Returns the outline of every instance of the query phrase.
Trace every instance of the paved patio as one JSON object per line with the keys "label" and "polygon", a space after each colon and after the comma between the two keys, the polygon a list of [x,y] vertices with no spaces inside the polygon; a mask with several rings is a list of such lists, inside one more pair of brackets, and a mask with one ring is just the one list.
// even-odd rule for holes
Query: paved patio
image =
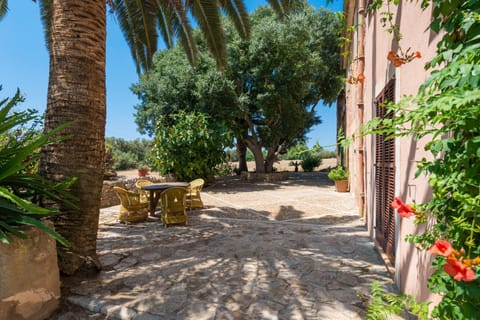
{"label": "paved patio", "polygon": [[81,319],[196,319],[364,319],[366,306],[358,296],[357,292],[368,293],[372,281],[378,280],[394,291],[392,281],[367,235],[366,229],[358,216],[353,197],[350,193],[337,193],[325,173],[291,173],[289,180],[275,183],[258,183],[242,182],[235,178],[224,179],[204,189],[202,195],[206,208],[190,212],[188,226],[163,227],[155,216],[144,223],[127,225],[119,223],[116,219],[118,207],[102,209],[98,246],[98,250],[104,269],[96,278],[84,281],[69,292],[68,301],[80,307],[85,313],[70,311],[55,316],[60,320]]}

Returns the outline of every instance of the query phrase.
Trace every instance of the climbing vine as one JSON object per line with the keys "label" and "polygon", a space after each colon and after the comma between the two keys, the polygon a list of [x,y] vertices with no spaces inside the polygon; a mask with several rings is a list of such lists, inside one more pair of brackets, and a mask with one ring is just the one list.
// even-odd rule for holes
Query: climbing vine
{"label": "climbing vine", "polygon": [[[425,224],[425,230],[422,234],[408,236],[406,240],[415,243],[417,247],[429,251],[436,256],[433,262],[434,271],[429,280],[428,285],[431,292],[441,294],[442,300],[434,309],[430,317],[444,319],[477,319],[480,306],[480,85],[480,1],[466,0],[423,0],[421,4],[423,9],[433,4],[433,11],[430,29],[443,35],[437,46],[437,54],[425,67],[431,74],[429,78],[419,89],[416,97],[406,97],[396,104],[391,104],[384,106],[396,113],[393,119],[374,119],[367,123],[364,129],[365,134],[386,133],[390,138],[408,136],[416,140],[428,139],[425,148],[432,156],[418,161],[416,176],[427,174],[433,197],[425,204],[407,205],[398,197],[392,205],[403,218],[415,219],[415,224]],[[403,51],[399,45],[399,50],[390,52],[387,58],[400,68],[409,59],[418,58],[422,54],[409,50]],[[393,26],[391,13],[383,14],[386,29],[398,42],[402,39],[397,26]],[[374,0],[369,8],[379,10],[384,5],[381,0]],[[398,0],[387,0],[387,4],[398,4]]]}

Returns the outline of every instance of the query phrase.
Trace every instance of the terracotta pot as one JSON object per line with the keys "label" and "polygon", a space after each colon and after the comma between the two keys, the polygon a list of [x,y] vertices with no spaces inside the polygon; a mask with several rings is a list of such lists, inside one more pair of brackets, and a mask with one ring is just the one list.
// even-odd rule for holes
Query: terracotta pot
{"label": "terracotta pot", "polygon": [[335,182],[336,191],[339,192],[348,192],[348,179],[346,180],[337,180],[333,181]]}
{"label": "terracotta pot", "polygon": [[140,177],[144,177],[148,175],[149,171],[149,169],[138,169],[138,176]]}

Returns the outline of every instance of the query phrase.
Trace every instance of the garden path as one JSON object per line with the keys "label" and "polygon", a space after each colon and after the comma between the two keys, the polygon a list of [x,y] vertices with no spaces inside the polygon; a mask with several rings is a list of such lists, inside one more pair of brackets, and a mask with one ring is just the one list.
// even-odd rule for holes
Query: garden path
{"label": "garden path", "polygon": [[395,291],[391,278],[369,238],[364,223],[358,216],[353,196],[349,193],[337,193],[325,173],[291,173],[289,180],[275,183],[255,183],[239,181],[236,177],[226,178],[206,187],[202,194],[206,208],[190,212],[188,226],[163,227],[154,216],[144,223],[125,225],[116,220],[118,206],[102,209],[99,233],[98,250],[104,269],[94,278],[86,280],[70,290],[66,299],[72,307],[55,315],[55,319],[67,320],[78,319],[132,319],[136,320],[173,319],[350,319],[364,319],[366,305],[356,293],[368,294],[372,281],[380,281],[390,290]]}

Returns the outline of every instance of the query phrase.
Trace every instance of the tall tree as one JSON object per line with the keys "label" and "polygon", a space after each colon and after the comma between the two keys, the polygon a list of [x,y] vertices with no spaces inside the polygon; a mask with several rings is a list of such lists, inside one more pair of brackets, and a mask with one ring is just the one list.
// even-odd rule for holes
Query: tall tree
{"label": "tall tree", "polygon": [[[216,119],[226,121],[235,134],[239,150],[246,146],[251,150],[255,157],[257,172],[270,172],[278,155],[292,145],[305,139],[306,134],[312,125],[320,121],[315,112],[317,103],[322,100],[327,103],[334,101],[342,85],[342,75],[338,67],[339,57],[338,49],[340,24],[334,13],[324,10],[315,10],[310,7],[304,7],[303,12],[293,13],[281,20],[277,19],[273,10],[267,7],[257,9],[251,16],[252,28],[251,40],[245,41],[240,39],[231,27],[227,28],[228,66],[223,81],[213,81],[210,75],[215,71],[212,64],[202,63],[196,68],[187,67],[185,55],[177,49],[161,51],[156,57],[155,62],[158,66],[142,78],[140,84],[134,86],[134,90],[143,102],[137,108],[136,122],[141,129],[153,134],[156,118],[183,110],[195,110],[208,113]],[[204,87],[197,85],[206,82],[210,86]],[[204,47],[200,41],[198,48]]]}
{"label": "tall tree", "polygon": [[236,83],[241,109],[245,113],[240,121],[244,129],[243,134],[239,139],[244,142],[254,155],[257,172],[272,172],[274,160],[292,144],[304,140],[310,127],[320,121],[316,114],[316,106],[321,101],[328,104],[334,102],[342,85],[342,77],[339,67],[339,42],[340,22],[334,13],[322,9],[316,10],[306,5],[302,10],[296,10],[283,19],[276,19],[271,9],[265,7],[257,9],[251,16],[252,30],[251,40],[245,41],[233,35],[228,43],[229,57],[229,64],[226,75]]}
{"label": "tall tree", "polygon": [[168,119],[162,123],[173,124],[174,121],[167,121],[180,111],[190,112],[195,111],[208,114],[214,119],[221,121],[231,120],[234,114],[240,117],[234,83],[223,76],[215,67],[215,61],[205,52],[201,52],[199,62],[195,67],[189,64],[185,52],[178,47],[171,48],[173,49],[158,51],[154,58],[152,69],[140,77],[140,81],[132,86],[132,90],[138,97],[141,103],[135,106],[136,111],[135,120],[141,133],[154,137],[157,129],[157,121],[162,115]]}
{"label": "tall tree", "polygon": [[[57,180],[73,176],[78,177],[78,181],[71,192],[80,199],[79,210],[61,209],[66,214],[56,221],[56,229],[72,243],[71,249],[61,252],[60,265],[63,272],[71,274],[82,268],[93,269],[100,267],[97,260],[96,247],[100,198],[103,176],[105,113],[105,60],[106,2],[96,0],[71,1],[66,0],[39,0],[50,56],[50,70],[47,107],[44,130],[48,131],[67,121],[76,121],[66,132],[73,134],[73,138],[42,150],[41,173],[50,179]],[[132,49],[132,55],[136,63],[138,72],[148,69],[157,43],[158,32],[166,39],[167,46],[173,44],[175,38],[179,37],[192,62],[196,62],[196,48],[192,45],[189,11],[204,33],[210,50],[215,57],[220,68],[225,65],[226,54],[219,10],[226,12],[233,20],[241,35],[249,35],[246,11],[242,0],[195,1],[155,0],[106,0],[118,17],[127,40]],[[7,0],[0,0],[0,17],[6,12]]]}

